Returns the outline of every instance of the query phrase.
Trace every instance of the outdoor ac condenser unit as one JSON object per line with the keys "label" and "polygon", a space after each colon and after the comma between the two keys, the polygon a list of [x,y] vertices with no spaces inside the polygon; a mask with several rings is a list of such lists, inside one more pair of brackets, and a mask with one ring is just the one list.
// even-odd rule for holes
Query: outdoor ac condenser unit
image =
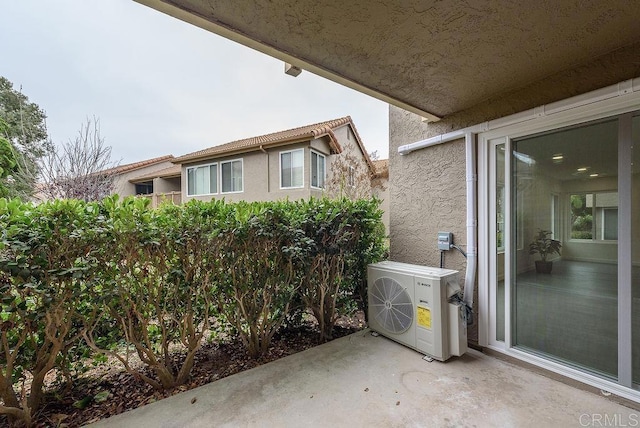
{"label": "outdoor ac condenser unit", "polygon": [[456,293],[461,293],[457,271],[387,261],[368,265],[368,320],[370,329],[400,343],[441,361],[445,361],[452,356],[460,356],[467,351],[467,334],[463,306],[459,303],[449,303],[449,299]]}

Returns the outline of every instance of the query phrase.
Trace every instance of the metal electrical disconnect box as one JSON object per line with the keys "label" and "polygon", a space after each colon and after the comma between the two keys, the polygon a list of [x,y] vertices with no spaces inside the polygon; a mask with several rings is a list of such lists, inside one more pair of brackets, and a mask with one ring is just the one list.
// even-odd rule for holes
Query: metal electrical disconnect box
{"label": "metal electrical disconnect box", "polygon": [[453,243],[453,234],[450,232],[438,232],[438,249],[442,251],[446,251],[450,250],[451,246]]}

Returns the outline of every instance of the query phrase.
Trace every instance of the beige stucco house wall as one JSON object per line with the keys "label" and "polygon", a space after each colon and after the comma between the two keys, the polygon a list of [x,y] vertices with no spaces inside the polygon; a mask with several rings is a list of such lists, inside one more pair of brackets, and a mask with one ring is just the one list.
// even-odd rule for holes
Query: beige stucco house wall
{"label": "beige stucco house wall", "polygon": [[135,178],[148,175],[165,169],[174,165],[172,163],[173,155],[161,156],[163,157],[154,158],[129,164],[119,166],[115,168],[113,173],[115,174],[113,194],[117,194],[123,197],[135,195],[136,193]]}
{"label": "beige stucco house wall", "polygon": [[182,203],[181,185],[181,168],[169,161],[169,165],[162,169],[152,171],[142,174],[137,175],[129,179],[129,183],[134,186],[141,185],[145,188],[146,192],[137,196],[149,198],[153,207],[156,207],[163,203],[168,202],[178,204]]}
{"label": "beige stucco house wall", "polygon": [[[389,154],[390,210],[391,256],[393,260],[430,266],[440,266],[440,253],[435,244],[439,230],[454,233],[454,242],[461,245],[466,245],[466,225],[465,160],[464,141],[457,141],[428,149],[405,156],[398,154],[397,147],[425,139],[428,134],[427,127],[420,116],[395,107],[390,107],[389,114],[390,147]],[[464,258],[459,254],[451,252],[447,255],[447,268],[462,270],[465,266]]]}
{"label": "beige stucco house wall", "polygon": [[375,178],[371,181],[372,185],[372,195],[380,200],[380,208],[383,212],[382,216],[382,220],[385,226],[386,235],[389,236],[390,216],[390,211],[391,205],[390,200],[389,163],[387,158],[383,160],[379,160],[373,161],[376,172]]}
{"label": "beige stucco house wall", "polygon": [[[182,174],[181,187],[183,202],[193,199],[204,200],[223,199],[230,202],[241,201],[271,201],[287,199],[294,200],[327,196],[368,197],[372,195],[372,180],[375,174],[375,169],[350,117],[335,120],[237,141],[179,157],[174,161],[181,165]],[[217,164],[217,190],[209,194],[189,195],[188,190],[188,170],[194,167]],[[281,153],[303,149],[303,184],[299,187],[281,188]],[[230,161],[242,161],[242,192],[221,192],[221,164]],[[311,177],[312,152],[325,157],[325,187],[321,188],[312,186]]]}

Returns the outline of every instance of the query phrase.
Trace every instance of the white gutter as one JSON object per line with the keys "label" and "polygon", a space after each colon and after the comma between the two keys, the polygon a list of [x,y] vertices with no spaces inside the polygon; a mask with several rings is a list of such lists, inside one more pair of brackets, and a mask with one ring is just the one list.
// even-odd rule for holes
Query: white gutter
{"label": "white gutter", "polygon": [[584,94],[538,107],[508,116],[437,136],[398,147],[398,154],[407,155],[416,150],[460,139],[465,137],[466,163],[466,191],[467,213],[467,259],[463,300],[466,305],[472,308],[477,261],[477,187],[475,134],[547,116],[600,101],[625,95],[633,92],[640,91],[640,78],[628,80]]}

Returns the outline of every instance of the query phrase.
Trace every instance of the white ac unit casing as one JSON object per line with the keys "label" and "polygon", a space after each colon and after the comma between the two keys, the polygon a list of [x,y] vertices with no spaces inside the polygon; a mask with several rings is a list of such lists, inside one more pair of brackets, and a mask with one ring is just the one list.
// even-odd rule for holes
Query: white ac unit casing
{"label": "white ac unit casing", "polygon": [[452,356],[460,356],[467,351],[467,332],[463,306],[458,303],[449,303],[449,298],[455,294],[461,294],[458,271],[387,261],[368,265],[368,321],[370,329],[391,339],[441,361],[445,361]]}

